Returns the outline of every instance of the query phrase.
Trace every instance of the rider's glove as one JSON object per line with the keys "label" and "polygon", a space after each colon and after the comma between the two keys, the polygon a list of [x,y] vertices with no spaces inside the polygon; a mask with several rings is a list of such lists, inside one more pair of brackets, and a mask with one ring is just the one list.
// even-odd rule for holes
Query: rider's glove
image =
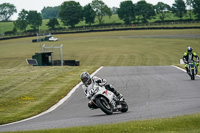
{"label": "rider's glove", "polygon": [[86,96],[89,100],[93,95],[94,93],[94,90],[92,88],[86,95]]}
{"label": "rider's glove", "polygon": [[94,89],[91,89],[89,92],[90,96],[91,95],[94,93]]}
{"label": "rider's glove", "polygon": [[86,96],[89,100],[94,94],[95,90],[93,89],[91,89],[86,95]]}
{"label": "rider's glove", "polygon": [[98,83],[98,84],[102,82],[101,80],[97,80],[96,83]]}

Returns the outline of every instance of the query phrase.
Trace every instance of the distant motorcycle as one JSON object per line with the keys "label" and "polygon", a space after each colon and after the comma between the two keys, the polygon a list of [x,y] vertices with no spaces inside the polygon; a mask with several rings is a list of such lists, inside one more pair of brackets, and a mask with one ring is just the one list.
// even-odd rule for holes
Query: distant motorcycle
{"label": "distant motorcycle", "polygon": [[193,60],[192,60],[188,63],[188,67],[190,78],[191,76],[191,80],[195,80],[195,77],[198,71],[198,69],[195,61]]}
{"label": "distant motorcycle", "polygon": [[126,102],[125,101],[125,100],[120,101],[114,93],[108,90],[103,86],[99,86],[98,84],[94,83],[89,86],[90,88],[89,94],[92,96],[90,100],[90,104],[95,104],[97,108],[100,108],[105,114],[110,115],[114,113],[112,112],[119,112],[117,111],[126,112],[128,111],[128,106]]}

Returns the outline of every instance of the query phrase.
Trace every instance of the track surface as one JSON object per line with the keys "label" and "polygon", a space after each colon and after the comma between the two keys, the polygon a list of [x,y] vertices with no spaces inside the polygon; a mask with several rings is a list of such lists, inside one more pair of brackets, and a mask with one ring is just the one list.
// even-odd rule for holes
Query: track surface
{"label": "track surface", "polygon": [[0,126],[0,131],[32,130],[39,129],[61,128],[77,126],[100,124],[120,122],[133,120],[137,120],[157,118],[169,117],[200,112],[200,78],[197,76],[195,81],[191,81],[188,75],[184,72],[174,67],[170,66],[136,66],[132,67],[104,67],[95,75],[107,79],[108,82],[114,85],[116,89],[120,91],[124,96],[129,106],[129,111],[126,113],[115,113],[112,115],[105,115],[102,111],[98,110],[90,110],[87,106],[87,100],[84,95],[83,90],[79,87],[71,97],[55,110],[51,112],[34,119],[23,122],[18,123],[9,125]]}

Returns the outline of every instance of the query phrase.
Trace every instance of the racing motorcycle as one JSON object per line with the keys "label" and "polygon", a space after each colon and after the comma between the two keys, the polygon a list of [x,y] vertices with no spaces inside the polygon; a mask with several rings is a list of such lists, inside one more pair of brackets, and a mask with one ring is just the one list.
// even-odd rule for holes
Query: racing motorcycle
{"label": "racing motorcycle", "polygon": [[89,86],[90,88],[89,95],[91,95],[90,102],[90,104],[92,104],[96,105],[96,107],[101,109],[105,114],[110,115],[114,113],[112,112],[119,112],[119,111],[123,112],[127,112],[128,110],[128,106],[124,99],[120,101],[114,93],[108,90],[103,86],[99,86],[98,84],[94,83]]}
{"label": "racing motorcycle", "polygon": [[188,64],[189,76],[190,74],[191,80],[195,80],[195,77],[198,71],[197,65],[195,61],[193,60],[191,60]]}

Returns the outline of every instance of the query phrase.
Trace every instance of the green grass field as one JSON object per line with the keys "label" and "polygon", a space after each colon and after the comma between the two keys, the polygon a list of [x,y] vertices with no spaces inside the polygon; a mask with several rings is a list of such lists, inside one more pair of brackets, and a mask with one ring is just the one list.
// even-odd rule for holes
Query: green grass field
{"label": "green grass field", "polygon": [[[200,56],[200,38],[178,38],[156,37],[152,37],[158,35],[200,35],[200,29],[194,29],[190,30],[163,30],[129,31],[108,32],[92,33],[72,34],[52,35],[59,38],[59,42],[48,42],[32,43],[32,39],[36,39],[36,37],[32,37],[0,41],[0,120],[0,124],[8,123],[26,118],[35,115],[44,111],[57,102],[67,94],[73,86],[75,86],[80,81],[79,77],[82,71],[88,71],[91,73],[101,66],[145,66],[168,65],[174,65],[179,64],[179,61],[188,46],[192,46],[195,52]],[[40,132],[52,132],[77,131],[81,132],[82,131],[88,132],[92,130],[96,132],[101,128],[103,132],[107,132],[108,126],[111,132],[117,131],[120,132],[130,132],[134,131],[153,132],[152,128],[147,127],[157,127],[155,131],[158,132],[176,132],[189,131],[194,132],[198,131],[200,124],[199,114],[185,116],[171,119],[176,122],[173,124],[170,119],[139,121],[135,121],[123,124],[117,124],[106,126],[96,126],[80,128],[74,128],[54,130],[37,131]],[[64,60],[74,59],[80,61],[81,66],[75,67],[66,66],[42,67],[35,67],[27,65],[25,59],[30,58],[34,55],[35,52],[41,52],[41,47],[43,44],[50,45],[58,45],[63,44],[63,50]],[[169,129],[162,125],[166,123],[169,124]],[[180,123],[181,127],[180,128],[176,128],[177,123]],[[184,126],[185,124],[194,125],[193,127]],[[110,127],[118,127],[116,130]],[[140,130],[140,126],[145,128]],[[129,124],[134,126],[128,126]]]}
{"label": "green grass field", "polygon": [[[125,23],[123,21],[119,19],[118,15],[117,14],[115,15],[110,16],[112,17],[105,16],[103,19],[103,23],[106,24],[110,24],[123,23],[121,24]],[[12,31],[14,27],[14,26],[13,22],[0,22],[0,35],[2,32],[11,31]],[[198,23],[184,24],[184,22],[181,24],[172,24],[162,25],[164,24],[158,25],[151,25],[155,27],[156,26],[161,26],[174,27],[195,26],[200,26],[200,24]],[[40,26],[40,30],[46,30],[50,29],[46,25],[49,21],[48,19],[44,19],[42,23],[42,26]],[[175,14],[169,13],[168,13],[165,20],[179,20],[179,18],[174,15]],[[159,17],[159,15],[158,15],[153,18],[153,19],[147,21],[150,23],[156,22],[157,21],[161,21]],[[75,26],[86,26],[88,25],[84,22],[86,21],[82,21],[80,22]],[[188,13],[181,19],[185,20],[190,18]],[[59,25],[60,23],[59,27],[64,27],[68,28],[68,27],[63,25],[63,24],[59,19]],[[92,25],[98,25],[99,23],[97,19],[95,19],[95,23]],[[26,30],[30,30],[31,28],[29,25]],[[192,15],[192,19],[195,19],[195,17],[196,16]],[[135,22],[137,22],[136,20]],[[140,27],[139,25],[138,27]]]}

